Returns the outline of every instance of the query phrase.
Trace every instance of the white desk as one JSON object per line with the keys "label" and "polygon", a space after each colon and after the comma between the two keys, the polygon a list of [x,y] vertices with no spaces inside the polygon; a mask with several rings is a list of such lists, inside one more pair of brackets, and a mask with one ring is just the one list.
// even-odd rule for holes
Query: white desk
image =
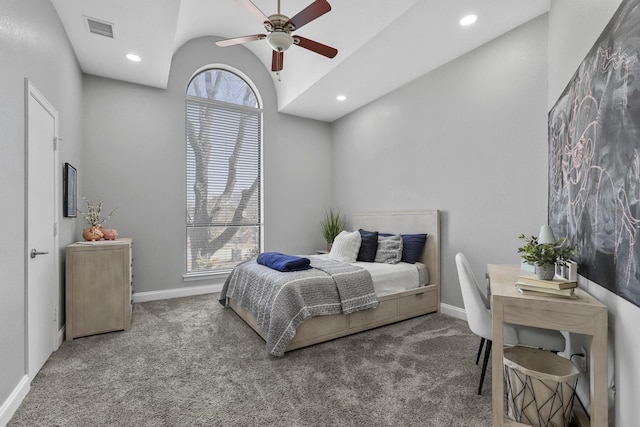
{"label": "white desk", "polygon": [[488,264],[488,271],[490,280],[493,323],[492,370],[492,406],[494,426],[511,425],[522,425],[509,419],[505,415],[504,401],[503,324],[510,323],[590,335],[592,338],[590,352],[591,356],[590,377],[591,427],[608,427],[607,368],[607,307],[578,287],[575,291],[576,299],[568,299],[552,297],[524,295],[518,292],[514,284],[521,271],[519,265],[504,265]]}

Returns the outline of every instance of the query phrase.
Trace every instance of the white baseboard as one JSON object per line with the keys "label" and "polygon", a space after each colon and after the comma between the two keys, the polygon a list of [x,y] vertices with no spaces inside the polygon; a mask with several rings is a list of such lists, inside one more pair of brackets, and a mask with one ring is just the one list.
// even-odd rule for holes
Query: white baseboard
{"label": "white baseboard", "polygon": [[139,292],[133,294],[133,302],[136,303],[160,300],[191,296],[221,292],[223,285],[221,284],[217,284],[213,285],[208,285],[188,287],[164,290],[159,291]]}
{"label": "white baseboard", "polygon": [[442,303],[440,305],[440,309],[441,313],[457,318],[462,320],[467,321],[466,311],[465,310],[458,307]]}
{"label": "white baseboard", "polygon": [[24,375],[9,397],[7,399],[0,407],[0,426],[6,426],[15,412],[18,408],[29,391],[30,387],[30,382],[28,376]]}

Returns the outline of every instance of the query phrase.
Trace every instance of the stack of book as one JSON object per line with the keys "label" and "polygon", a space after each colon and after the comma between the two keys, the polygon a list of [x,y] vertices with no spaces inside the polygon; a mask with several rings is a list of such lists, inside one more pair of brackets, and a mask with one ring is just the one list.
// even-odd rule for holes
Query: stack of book
{"label": "stack of book", "polygon": [[523,294],[532,295],[553,296],[569,298],[573,297],[574,290],[577,286],[576,281],[568,281],[558,277],[558,276],[551,280],[546,280],[538,279],[535,274],[521,274],[517,279],[515,285],[519,292]]}

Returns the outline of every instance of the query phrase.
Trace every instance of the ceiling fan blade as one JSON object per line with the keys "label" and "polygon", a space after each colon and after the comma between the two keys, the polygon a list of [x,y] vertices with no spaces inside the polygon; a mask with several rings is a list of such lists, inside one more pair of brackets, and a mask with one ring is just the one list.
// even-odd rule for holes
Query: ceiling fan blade
{"label": "ceiling fan blade", "polygon": [[330,11],[331,7],[329,3],[325,0],[316,0],[289,20],[285,25],[286,26],[290,24],[294,27],[291,31],[298,29],[310,22]]}
{"label": "ceiling fan blade", "polygon": [[261,34],[255,34],[257,35],[252,35],[234,38],[222,40],[215,42],[216,45],[220,47],[227,47],[254,41],[265,39],[267,35]]}
{"label": "ceiling fan blade", "polygon": [[312,40],[299,36],[293,36],[294,44],[329,58],[333,58],[338,54],[338,50],[334,48]]}
{"label": "ceiling fan blade", "polygon": [[283,66],[284,52],[280,51],[280,52],[273,50],[272,53],[272,71],[275,72],[281,71],[283,68]]}
{"label": "ceiling fan blade", "polygon": [[265,24],[266,22],[270,22],[269,18],[250,0],[237,0],[237,2],[241,4],[245,9],[256,17],[261,24]]}

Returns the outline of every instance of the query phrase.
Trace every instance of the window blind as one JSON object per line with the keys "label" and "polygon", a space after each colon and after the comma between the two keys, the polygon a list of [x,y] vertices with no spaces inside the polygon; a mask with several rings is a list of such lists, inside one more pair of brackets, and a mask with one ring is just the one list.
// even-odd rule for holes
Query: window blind
{"label": "window blind", "polygon": [[[186,147],[186,176],[188,249],[187,272],[194,271],[229,269],[245,259],[259,252],[261,228],[261,151],[262,113],[261,109],[191,96],[186,97],[187,142]],[[214,252],[221,252],[219,257],[227,261],[215,260]],[[215,245],[215,239],[223,240],[224,245]],[[198,257],[197,266],[192,262]],[[194,249],[200,252],[194,256]]]}

